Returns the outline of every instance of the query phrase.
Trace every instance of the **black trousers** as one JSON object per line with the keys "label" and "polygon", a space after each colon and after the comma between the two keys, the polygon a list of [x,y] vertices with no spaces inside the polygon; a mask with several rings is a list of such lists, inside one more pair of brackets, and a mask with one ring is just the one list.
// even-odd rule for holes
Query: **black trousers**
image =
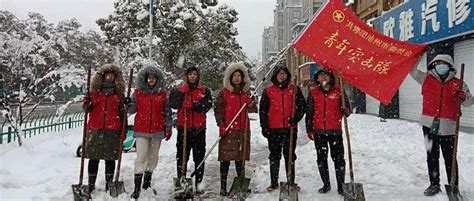
{"label": "black trousers", "polygon": [[[94,177],[91,182],[91,183],[95,183],[95,176],[96,177],[98,173],[98,169],[100,160],[98,159],[89,159],[88,166],[88,173],[89,177]],[[115,160],[105,160],[105,175],[106,181],[108,181],[112,179],[114,175],[115,167]]]}
{"label": "black trousers", "polygon": [[345,166],[344,151],[343,138],[341,134],[333,135],[315,134],[314,140],[317,153],[317,161],[318,167],[320,174],[323,183],[328,185],[330,184],[330,180],[328,166],[328,153],[330,148],[331,153],[331,157],[334,163],[338,188],[341,188],[345,178]]}
{"label": "black trousers", "polygon": [[293,154],[291,163],[292,169],[290,176],[288,173],[289,151],[290,133],[290,129],[269,129],[270,134],[268,138],[267,137],[270,154],[269,157],[270,164],[270,168],[271,186],[278,186],[279,173],[281,156],[282,156],[282,151],[285,161],[285,168],[287,173],[288,181],[294,184],[295,174],[295,163],[294,163],[297,158],[295,151],[296,150],[297,132],[295,128],[293,136],[294,134],[292,145],[292,150]]}
{"label": "black trousers", "polygon": [[198,170],[197,168],[198,166],[204,158],[206,150],[206,128],[191,128],[187,129],[187,135],[186,158],[186,166],[182,167],[183,153],[183,147],[184,131],[183,127],[178,127],[178,133],[176,147],[177,145],[177,156],[176,154],[177,162],[177,172],[178,178],[181,177],[182,172],[183,167],[185,172],[186,172],[187,165],[190,155],[192,149],[193,159],[195,166],[195,172],[196,170],[195,179],[196,185],[202,182],[204,171],[204,163]]}
{"label": "black trousers", "polygon": [[[449,184],[451,181],[451,176],[453,153],[454,144],[454,140],[455,136],[453,135],[446,136],[438,135],[434,135],[430,134],[430,128],[423,125],[423,131],[425,140],[425,144],[427,152],[427,158],[428,172],[431,185],[440,185],[439,169],[440,147],[441,149],[445,163],[445,167],[448,180]],[[455,184],[457,187],[459,182],[458,171],[458,163],[456,163],[456,173]]]}
{"label": "black trousers", "polygon": [[[220,171],[221,175],[227,175],[229,170],[230,162],[231,161],[221,161],[220,164]],[[242,165],[243,165],[242,161],[235,161],[235,167],[237,175],[240,176],[242,175],[243,171]]]}

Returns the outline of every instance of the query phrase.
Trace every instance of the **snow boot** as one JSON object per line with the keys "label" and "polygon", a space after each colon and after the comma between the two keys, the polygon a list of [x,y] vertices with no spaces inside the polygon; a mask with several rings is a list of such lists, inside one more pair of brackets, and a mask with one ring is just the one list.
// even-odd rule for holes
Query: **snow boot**
{"label": "snow boot", "polygon": [[149,172],[145,171],[144,176],[143,184],[142,188],[146,190],[147,189],[151,187],[152,172]]}
{"label": "snow boot", "polygon": [[89,192],[92,193],[95,189],[95,184],[97,177],[97,175],[91,175],[87,176],[89,177],[88,181],[89,187]]}
{"label": "snow boot", "polygon": [[107,174],[105,175],[106,187],[106,191],[110,190],[109,189],[109,184],[112,183],[114,175],[115,174]]}
{"label": "snow boot", "polygon": [[272,184],[268,187],[267,188],[267,192],[271,192],[275,191],[279,189],[279,186],[276,184]]}
{"label": "snow boot", "polygon": [[326,193],[331,189],[330,182],[329,170],[328,169],[327,160],[325,161],[318,161],[318,167],[322,182],[323,182],[323,187],[322,187],[319,189],[318,190],[319,193]]}
{"label": "snow boot", "polygon": [[270,160],[270,170],[271,184],[267,189],[268,192],[272,192],[276,190],[278,190],[279,186],[278,179],[279,179],[279,175],[280,161],[274,161]]}
{"label": "snow boot", "polygon": [[432,196],[440,192],[441,192],[440,185],[435,185],[431,184],[424,192],[424,195],[427,196]]}
{"label": "snow boot", "polygon": [[142,180],[143,174],[135,174],[134,182],[135,184],[134,192],[131,194],[131,198],[134,199],[138,199],[141,189]]}
{"label": "snow boot", "polygon": [[220,196],[227,196],[227,175],[225,174],[221,174],[221,185]]}
{"label": "snow boot", "polygon": [[337,187],[337,191],[340,195],[344,195],[343,186],[342,188],[344,181],[345,183],[345,167],[343,166],[342,168],[338,169],[336,169],[336,173]]}
{"label": "snow boot", "polygon": [[318,190],[319,193],[323,194],[328,192],[331,188],[331,187],[330,183],[324,183],[324,185],[319,189]]}

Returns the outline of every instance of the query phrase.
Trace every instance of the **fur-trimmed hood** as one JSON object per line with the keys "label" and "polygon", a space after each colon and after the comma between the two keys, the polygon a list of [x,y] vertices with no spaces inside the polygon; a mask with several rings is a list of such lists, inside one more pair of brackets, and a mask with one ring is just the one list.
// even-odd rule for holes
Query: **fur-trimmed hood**
{"label": "fur-trimmed hood", "polygon": [[250,89],[250,78],[248,72],[248,70],[243,64],[239,63],[232,63],[234,64],[230,64],[226,69],[224,73],[223,85],[224,87],[225,88],[233,92],[234,92],[235,89],[231,83],[231,77],[234,72],[238,70],[240,70],[243,74],[243,80],[242,80],[244,85],[242,91],[244,92],[248,92]]}
{"label": "fur-trimmed hood", "polygon": [[[137,86],[135,87],[146,93],[153,93],[161,91],[165,86],[165,77],[166,77],[163,71],[156,66],[151,64],[145,64],[142,69],[138,72],[135,85]],[[152,88],[149,87],[147,83],[147,77],[149,74],[153,74],[157,76],[157,78],[156,85]]]}
{"label": "fur-trimmed hood", "polygon": [[115,92],[120,94],[124,94],[125,86],[124,78],[123,77],[122,72],[119,65],[113,64],[106,64],[102,66],[101,66],[94,76],[91,83],[90,90],[92,92],[101,92],[102,90],[102,85],[104,78],[105,74],[108,72],[113,72],[115,76],[115,86],[116,84]]}

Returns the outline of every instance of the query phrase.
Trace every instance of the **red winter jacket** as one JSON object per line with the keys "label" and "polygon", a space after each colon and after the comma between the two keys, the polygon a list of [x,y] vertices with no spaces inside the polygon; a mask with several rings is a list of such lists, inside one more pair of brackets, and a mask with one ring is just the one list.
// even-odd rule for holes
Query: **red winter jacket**
{"label": "red winter jacket", "polygon": [[[206,127],[206,113],[201,112],[197,112],[192,109],[187,109],[187,128],[199,128]],[[191,88],[185,97],[193,103],[193,105],[198,102],[205,96],[206,92],[206,88],[203,86],[198,86],[194,88]],[[181,127],[185,126],[184,125],[184,108],[180,107],[179,109],[178,107],[177,125]],[[184,89],[185,85],[181,85],[177,88],[180,92],[184,92]]]}
{"label": "red winter jacket", "polygon": [[163,90],[157,93],[145,93],[138,89],[135,92],[135,98],[137,114],[135,115],[134,131],[144,133],[151,133],[164,132],[166,128],[165,119],[165,107],[167,99],[167,92]]}
{"label": "red winter jacket", "polygon": [[268,114],[268,128],[272,129],[275,128],[290,128],[289,122],[288,122],[292,112],[293,104],[293,94],[295,91],[295,86],[291,84],[289,86],[281,89],[275,85],[270,85],[265,89],[267,94],[270,101],[269,109]]}
{"label": "red winter jacket", "polygon": [[310,97],[313,104],[314,102],[312,117],[312,129],[319,130],[341,130],[341,120],[343,116],[341,110],[342,104],[342,100],[340,88],[338,85],[335,85],[332,90],[325,93],[318,87],[312,87]]}
{"label": "red winter jacket", "polygon": [[[227,127],[243,105],[251,99],[248,93],[244,93],[232,92],[226,88],[223,88],[223,92],[225,101],[226,108],[225,109],[225,122],[224,126]],[[233,123],[231,127],[228,129],[231,131],[242,131],[246,125],[245,126],[245,121],[247,121],[247,126],[251,125],[250,124],[247,111],[246,112],[247,108],[244,108],[244,109]]]}
{"label": "red winter jacket", "polygon": [[121,95],[115,94],[110,95],[106,96],[101,92],[91,92],[91,98],[92,108],[89,114],[89,118],[87,126],[89,130],[97,130],[101,129],[114,130],[120,131],[122,127],[122,121],[120,115],[120,109]]}
{"label": "red winter jacket", "polygon": [[441,83],[441,82],[431,75],[428,75],[425,80],[422,86],[423,104],[422,114],[428,116],[444,118],[450,119],[457,122],[458,112],[458,106],[460,101],[456,94],[460,87],[461,81],[457,78],[453,78],[445,83]]}

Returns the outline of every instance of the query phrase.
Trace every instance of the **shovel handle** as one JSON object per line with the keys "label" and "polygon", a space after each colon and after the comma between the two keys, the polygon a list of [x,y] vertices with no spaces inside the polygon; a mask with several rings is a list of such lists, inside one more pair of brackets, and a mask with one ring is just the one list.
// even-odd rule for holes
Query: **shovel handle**
{"label": "shovel handle", "polygon": [[[455,186],[455,179],[457,175],[456,169],[457,163],[457,152],[459,133],[460,121],[461,111],[461,107],[462,101],[459,101],[458,106],[458,112],[455,130],[454,141],[453,151],[452,160],[451,176],[451,180],[450,184],[451,186]],[[461,64],[461,68],[460,81],[461,83],[459,87],[459,90],[462,90],[464,82],[464,72],[465,64],[463,63]]]}
{"label": "shovel handle", "polygon": [[[348,125],[347,117],[344,114],[343,116],[344,126],[344,130],[346,137],[348,149],[349,165],[349,171],[351,182],[352,183],[354,183],[354,179],[353,168],[352,158],[351,145],[349,132]],[[346,107],[346,103],[344,89],[343,84],[343,80],[342,82],[343,76],[342,69],[340,69],[339,83],[340,91],[341,91],[342,107],[344,110]]]}
{"label": "shovel handle", "polygon": [[[126,134],[127,130],[128,119],[127,118],[128,109],[129,109],[128,105],[125,105],[124,110],[122,125],[122,129],[120,133],[120,138],[119,153],[116,172],[115,178],[115,182],[117,182],[119,181],[121,165],[122,155],[123,148],[123,144],[122,139],[125,139]],[[129,80],[128,85],[127,98],[130,98],[131,92],[131,88],[133,81],[133,68],[130,69]]]}
{"label": "shovel handle", "polygon": [[[81,162],[80,171],[79,182],[79,186],[82,186],[83,180],[84,164],[86,148],[86,143],[87,131],[88,113],[89,113],[88,108],[87,108],[84,113],[83,133],[82,140],[82,147]],[[88,67],[87,72],[86,91],[86,96],[89,97],[90,95],[90,91],[91,71],[91,66]]]}

